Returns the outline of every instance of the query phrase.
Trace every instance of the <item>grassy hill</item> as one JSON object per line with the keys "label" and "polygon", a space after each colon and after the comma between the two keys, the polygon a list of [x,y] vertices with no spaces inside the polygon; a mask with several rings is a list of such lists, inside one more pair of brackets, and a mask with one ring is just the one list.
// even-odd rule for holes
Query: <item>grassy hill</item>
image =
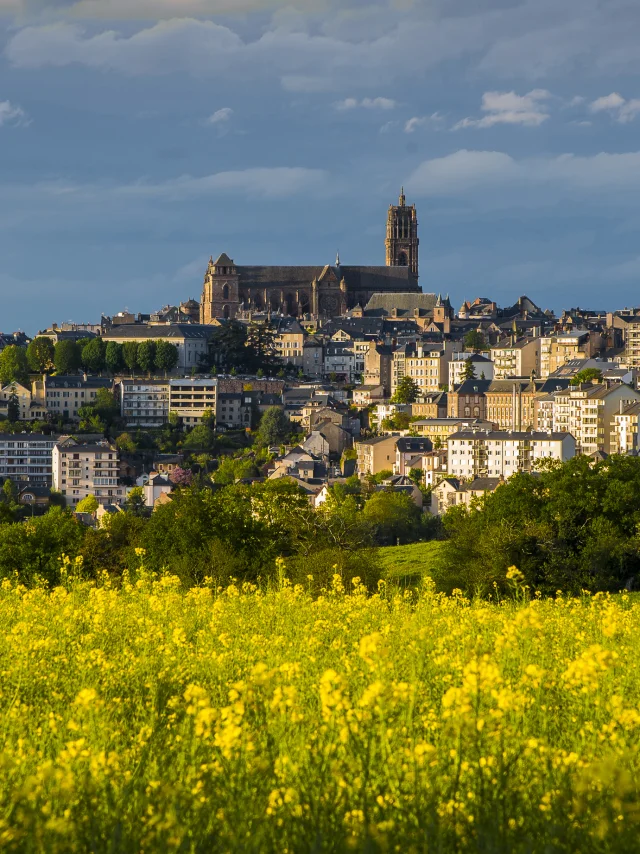
{"label": "grassy hill", "polygon": [[389,581],[393,581],[403,586],[412,586],[418,583],[425,574],[431,575],[434,570],[441,570],[445,568],[443,550],[446,543],[439,541],[432,541],[400,546],[393,546],[378,549],[378,558],[383,570],[383,574]]}

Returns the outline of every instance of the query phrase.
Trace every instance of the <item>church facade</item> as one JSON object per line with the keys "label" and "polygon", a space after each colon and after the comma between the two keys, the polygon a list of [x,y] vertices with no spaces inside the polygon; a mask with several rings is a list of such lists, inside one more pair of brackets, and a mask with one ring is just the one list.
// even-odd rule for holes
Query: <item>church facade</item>
{"label": "church facade", "polygon": [[418,293],[418,246],[417,217],[415,205],[408,206],[402,191],[398,205],[389,206],[386,244],[386,266],[357,266],[341,265],[338,257],[334,265],[316,266],[239,266],[223,252],[214,262],[212,256],[206,271],[200,307],[200,323],[210,324],[217,318],[235,318],[246,312],[272,312],[298,317],[328,318],[341,315],[357,306],[365,306],[374,293]]}

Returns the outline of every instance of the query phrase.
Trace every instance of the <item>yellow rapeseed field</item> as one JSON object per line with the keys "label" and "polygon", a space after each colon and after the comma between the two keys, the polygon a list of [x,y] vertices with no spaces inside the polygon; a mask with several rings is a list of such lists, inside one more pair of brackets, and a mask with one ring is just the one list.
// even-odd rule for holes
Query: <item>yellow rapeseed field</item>
{"label": "yellow rapeseed field", "polygon": [[0,848],[9,852],[454,852],[632,852],[640,850],[639,752],[640,748],[640,605],[626,595],[528,601],[514,582],[514,599],[497,604],[436,595],[428,586],[418,593],[394,594],[383,586],[371,597],[360,587],[345,591],[339,577],[319,599],[283,580],[273,592],[240,585],[221,591],[205,586],[185,592],[174,577],[151,578],[142,569],[134,580],[86,582],[67,561],[64,585],[51,591],[4,582],[0,590],[1,750]]}

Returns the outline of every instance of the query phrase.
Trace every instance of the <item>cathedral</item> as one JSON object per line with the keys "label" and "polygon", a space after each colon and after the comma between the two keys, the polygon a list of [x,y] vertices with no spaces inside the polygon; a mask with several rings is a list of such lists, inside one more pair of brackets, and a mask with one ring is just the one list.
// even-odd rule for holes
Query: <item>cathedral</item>
{"label": "cathedral", "polygon": [[325,319],[343,314],[358,306],[364,307],[373,293],[419,293],[418,276],[418,225],[415,205],[407,205],[403,189],[398,204],[389,206],[386,237],[386,266],[359,266],[341,265],[339,256],[334,265],[318,266],[239,266],[223,252],[215,261],[211,258],[206,272],[200,308],[200,323],[208,324],[219,318],[235,318],[247,313],[269,311],[302,318]]}

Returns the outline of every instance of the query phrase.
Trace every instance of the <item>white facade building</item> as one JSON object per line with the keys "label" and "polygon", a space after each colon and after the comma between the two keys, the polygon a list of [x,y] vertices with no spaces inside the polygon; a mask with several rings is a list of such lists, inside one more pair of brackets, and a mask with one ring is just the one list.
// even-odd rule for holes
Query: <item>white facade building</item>
{"label": "white facade building", "polygon": [[53,487],[65,496],[67,506],[74,507],[87,496],[94,495],[100,504],[121,504],[126,496],[126,488],[119,483],[119,459],[117,449],[107,442],[82,445],[71,438],[55,445],[53,449],[52,463]]}
{"label": "white facade building", "polygon": [[448,440],[448,475],[464,479],[470,479],[478,477],[502,477],[506,479],[517,472],[526,472],[534,470],[537,462],[543,459],[552,459],[564,462],[576,455],[576,442],[573,436],[567,433],[522,432],[508,431],[461,431],[451,435]]}
{"label": "white facade building", "polygon": [[125,419],[127,427],[152,427],[161,426],[167,421],[169,413],[169,380],[147,380],[139,378],[133,379],[123,379],[120,384],[120,393],[121,415]]}

